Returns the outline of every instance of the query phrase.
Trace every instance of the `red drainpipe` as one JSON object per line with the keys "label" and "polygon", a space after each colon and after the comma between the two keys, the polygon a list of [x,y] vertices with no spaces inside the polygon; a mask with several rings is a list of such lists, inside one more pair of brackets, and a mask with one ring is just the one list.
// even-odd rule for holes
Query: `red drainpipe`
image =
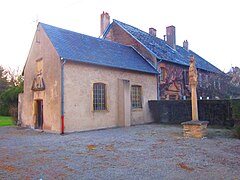
{"label": "red drainpipe", "polygon": [[62,120],[61,124],[62,128],[61,126],[61,134],[64,134],[64,65],[66,62],[67,61],[62,58],[60,58],[63,62],[62,61],[61,70],[61,122]]}
{"label": "red drainpipe", "polygon": [[61,133],[64,134],[64,116],[65,115],[61,116],[62,124],[62,126]]}

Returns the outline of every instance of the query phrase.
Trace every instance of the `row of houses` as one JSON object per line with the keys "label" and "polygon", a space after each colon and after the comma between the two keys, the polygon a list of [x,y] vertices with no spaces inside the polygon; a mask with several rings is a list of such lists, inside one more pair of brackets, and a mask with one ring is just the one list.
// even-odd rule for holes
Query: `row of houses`
{"label": "row of houses", "polygon": [[101,33],[99,38],[89,36],[42,23],[38,23],[37,29],[29,53],[23,72],[24,76],[24,93],[19,96],[19,117],[23,126],[61,133],[115,127],[124,127],[133,125],[153,122],[148,105],[149,100],[163,99],[170,100],[186,99],[191,96],[188,81],[189,55],[194,55],[199,75],[199,86],[201,90],[200,94],[201,98],[208,98],[208,92],[203,90],[209,86],[213,80],[217,89],[222,88],[218,80],[224,73],[204,59],[188,48],[188,41],[185,40],[182,47],[176,44],[175,26],[170,26],[166,28],[166,38],[161,39],[156,36],[156,30],[153,28],[149,28],[149,33],[115,19],[110,24],[110,15],[104,11],[101,15]]}

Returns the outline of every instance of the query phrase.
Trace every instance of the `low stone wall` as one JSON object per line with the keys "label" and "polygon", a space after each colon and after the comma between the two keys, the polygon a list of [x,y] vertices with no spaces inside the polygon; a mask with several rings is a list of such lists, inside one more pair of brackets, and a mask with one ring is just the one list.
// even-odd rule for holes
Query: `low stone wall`
{"label": "low stone wall", "polygon": [[[232,100],[198,100],[198,106],[199,120],[204,121],[209,121],[209,125],[232,126],[240,124],[240,99],[236,99]],[[187,121],[191,120],[191,101],[189,100],[170,101],[162,100],[156,101],[158,100],[148,101],[150,110],[154,119],[155,123],[178,124]]]}

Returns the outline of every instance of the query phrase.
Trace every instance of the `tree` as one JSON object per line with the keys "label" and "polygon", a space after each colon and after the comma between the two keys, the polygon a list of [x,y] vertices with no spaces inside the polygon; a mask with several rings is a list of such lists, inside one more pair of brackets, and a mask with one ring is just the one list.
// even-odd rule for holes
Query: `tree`
{"label": "tree", "polygon": [[8,82],[6,73],[5,69],[1,66],[0,67],[0,96],[1,94],[1,93],[5,91],[5,90],[9,88],[9,82]]}
{"label": "tree", "polygon": [[232,67],[228,73],[227,74],[229,78],[229,80],[227,84],[228,84],[229,88],[228,87],[228,92],[232,99],[233,98],[240,98],[240,68],[238,67]]}
{"label": "tree", "polygon": [[9,69],[11,68],[5,69],[1,66],[0,67],[0,71],[1,79],[0,77],[1,84],[0,89],[1,87],[0,98],[0,115],[11,115],[15,121],[16,119],[17,121],[17,116],[18,98],[18,94],[22,92],[23,92],[23,78],[20,72],[19,68],[18,68],[15,70]]}
{"label": "tree", "polygon": [[15,86],[11,87],[5,91],[1,94],[0,98],[4,107],[6,108],[7,107],[8,112],[17,123],[18,113],[18,95],[23,92],[23,81],[17,86]]}
{"label": "tree", "polygon": [[240,87],[240,68],[238,67],[232,67],[228,73],[227,73],[231,78],[231,84],[235,86],[236,87]]}

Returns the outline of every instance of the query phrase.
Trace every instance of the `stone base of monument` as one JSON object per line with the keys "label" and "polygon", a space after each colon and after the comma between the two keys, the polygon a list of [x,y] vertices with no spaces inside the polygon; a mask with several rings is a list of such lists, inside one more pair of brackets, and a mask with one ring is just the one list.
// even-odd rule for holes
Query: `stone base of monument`
{"label": "stone base of monument", "polygon": [[181,123],[183,126],[183,131],[184,137],[201,138],[205,137],[207,134],[207,126],[209,122],[207,121],[202,121],[196,120],[198,121],[189,121]]}

